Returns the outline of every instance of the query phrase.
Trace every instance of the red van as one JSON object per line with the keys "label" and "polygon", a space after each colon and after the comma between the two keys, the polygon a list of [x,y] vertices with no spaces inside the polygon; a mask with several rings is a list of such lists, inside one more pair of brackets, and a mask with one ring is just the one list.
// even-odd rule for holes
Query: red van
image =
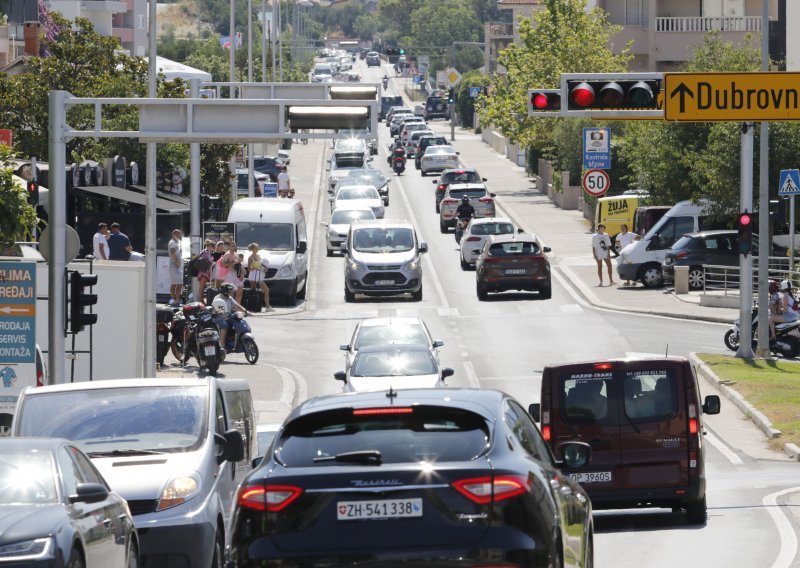
{"label": "red van", "polygon": [[542,434],[556,456],[560,455],[559,445],[569,441],[588,442],[593,450],[590,465],[578,470],[563,470],[586,488],[595,510],[643,507],[665,507],[678,511],[685,508],[689,524],[706,523],[706,490],[702,414],[718,414],[721,400],[715,395],[706,396],[702,406],[696,375],[687,359],[680,357],[626,359],[547,366],[543,372],[540,404],[530,404],[529,411],[535,420],[540,421]]}

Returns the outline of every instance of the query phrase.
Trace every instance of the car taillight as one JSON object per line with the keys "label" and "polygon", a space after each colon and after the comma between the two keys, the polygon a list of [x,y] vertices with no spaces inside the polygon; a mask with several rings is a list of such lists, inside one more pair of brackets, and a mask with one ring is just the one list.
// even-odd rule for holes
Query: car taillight
{"label": "car taillight", "polygon": [[481,240],[480,237],[472,236],[471,236],[466,239],[466,242],[476,242]]}
{"label": "car taillight", "polygon": [[483,197],[479,199],[479,202],[484,203],[489,203],[493,202],[493,198],[489,197]]}
{"label": "car taillight", "polygon": [[458,200],[447,198],[449,199],[446,199],[442,200],[442,205],[452,205],[458,203]]}
{"label": "car taillight", "polygon": [[437,188],[438,191],[444,191],[446,189],[446,185],[444,184],[439,184]]}
{"label": "car taillight", "polygon": [[36,374],[36,385],[37,387],[44,386],[43,377],[43,371],[39,369],[37,369]]}
{"label": "car taillight", "polygon": [[493,478],[487,475],[486,477],[474,478],[457,481],[452,484],[453,488],[472,501],[478,504],[487,504],[493,501],[498,501],[511,498],[527,492],[529,487],[526,478],[519,476],[498,476]]}
{"label": "car taillight", "polygon": [[610,363],[597,363],[593,366],[595,370],[609,370],[613,369],[613,365]]}
{"label": "car taillight", "polygon": [[696,436],[698,433],[698,423],[696,418],[690,418],[688,422],[688,427],[690,435]]}
{"label": "car taillight", "polygon": [[303,490],[299,487],[287,485],[243,485],[239,491],[237,499],[237,504],[242,507],[258,511],[277,512],[281,511],[294,501],[302,494]]}
{"label": "car taillight", "polygon": [[409,414],[413,413],[413,407],[382,407],[376,408],[353,409],[353,416],[368,415],[382,415],[405,414]]}
{"label": "car taillight", "polygon": [[542,431],[542,435],[545,441],[550,441],[552,433],[551,432],[551,426],[547,425],[543,425],[541,431]]}
{"label": "car taillight", "polygon": [[684,250],[682,250],[672,254],[675,260],[680,259],[684,259],[688,257],[688,251]]}

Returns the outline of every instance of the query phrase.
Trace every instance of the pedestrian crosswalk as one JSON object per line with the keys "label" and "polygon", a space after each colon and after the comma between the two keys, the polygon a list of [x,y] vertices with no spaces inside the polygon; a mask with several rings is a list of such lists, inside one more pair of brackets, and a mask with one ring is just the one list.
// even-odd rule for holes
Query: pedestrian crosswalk
{"label": "pedestrian crosswalk", "polygon": [[371,306],[361,306],[355,305],[343,307],[338,306],[313,310],[313,314],[316,319],[356,319],[380,317],[420,317],[461,318],[549,316],[567,317],[584,314],[584,308],[577,303],[559,304],[532,301],[530,302],[484,302],[462,308],[429,306],[423,306],[416,308],[408,307],[382,306],[378,308]]}

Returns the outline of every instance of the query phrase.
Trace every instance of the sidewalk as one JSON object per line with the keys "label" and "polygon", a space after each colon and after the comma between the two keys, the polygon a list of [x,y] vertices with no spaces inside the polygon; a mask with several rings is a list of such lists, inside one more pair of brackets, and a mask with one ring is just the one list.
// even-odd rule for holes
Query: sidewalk
{"label": "sidewalk", "polygon": [[[559,209],[545,194],[540,193],[524,170],[497,153],[472,131],[457,128],[454,145],[460,153],[461,161],[469,167],[474,167],[488,180],[487,185],[495,194],[499,208],[519,226],[538,235],[542,242],[552,248],[551,259],[554,269],[588,302],[597,307],[611,310],[723,323],[729,323],[738,317],[738,309],[701,306],[699,293],[695,292],[680,296],[676,295],[668,288],[646,289],[640,283],[627,287],[620,285],[613,260],[615,285],[611,287],[604,272],[605,286],[598,286],[596,265],[591,253],[591,228],[579,211]],[[430,122],[432,129],[438,133],[449,132],[449,123]]]}

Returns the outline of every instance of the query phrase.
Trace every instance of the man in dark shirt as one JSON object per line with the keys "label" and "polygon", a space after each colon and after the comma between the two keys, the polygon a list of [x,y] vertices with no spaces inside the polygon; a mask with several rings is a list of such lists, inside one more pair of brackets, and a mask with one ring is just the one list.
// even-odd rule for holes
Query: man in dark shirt
{"label": "man in dark shirt", "polygon": [[115,222],[111,224],[111,233],[108,238],[109,260],[128,260],[132,249],[129,238],[125,234],[120,232],[120,224]]}

